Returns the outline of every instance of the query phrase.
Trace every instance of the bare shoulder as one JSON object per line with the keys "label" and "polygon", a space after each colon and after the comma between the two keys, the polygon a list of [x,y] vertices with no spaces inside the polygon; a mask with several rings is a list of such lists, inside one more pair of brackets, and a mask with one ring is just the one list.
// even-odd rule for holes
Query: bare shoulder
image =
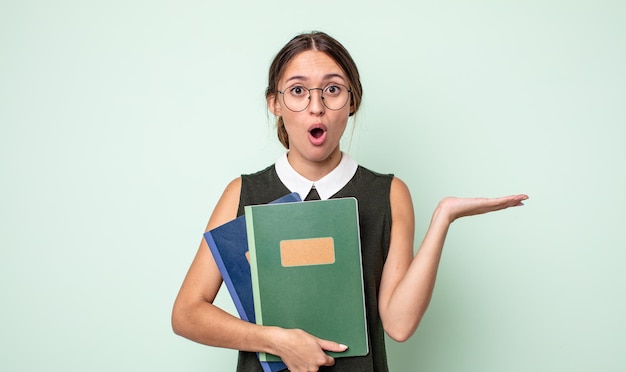
{"label": "bare shoulder", "polygon": [[407,202],[412,204],[410,191],[406,183],[399,178],[395,176],[392,180],[390,190],[390,201],[392,206],[392,210],[395,205],[401,206],[399,205],[406,205]]}
{"label": "bare shoulder", "polygon": [[239,203],[241,188],[241,178],[239,177],[228,183],[223,192],[214,209],[206,229],[208,230],[221,225],[237,217],[236,216]]}
{"label": "bare shoulder", "polygon": [[390,202],[392,218],[392,237],[397,236],[398,232],[402,234],[402,239],[406,239],[408,236],[412,236],[414,227],[414,212],[412,198],[408,186],[401,179],[394,177],[391,184],[390,191]]}

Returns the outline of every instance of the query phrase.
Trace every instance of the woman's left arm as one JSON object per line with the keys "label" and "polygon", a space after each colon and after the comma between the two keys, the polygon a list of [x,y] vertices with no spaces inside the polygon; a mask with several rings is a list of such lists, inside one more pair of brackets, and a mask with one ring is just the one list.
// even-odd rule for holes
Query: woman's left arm
{"label": "woman's left arm", "polygon": [[383,269],[379,293],[379,311],[385,332],[393,339],[402,342],[408,340],[416,330],[431,300],[438,268],[444,243],[450,224],[455,220],[461,217],[491,212],[522,204],[528,197],[522,194],[498,198],[457,198],[449,197],[441,200],[433,213],[429,227],[416,255],[413,254],[414,234],[414,213],[410,193],[406,185],[399,178],[394,178],[391,186],[390,197],[392,217],[391,239],[388,256]]}

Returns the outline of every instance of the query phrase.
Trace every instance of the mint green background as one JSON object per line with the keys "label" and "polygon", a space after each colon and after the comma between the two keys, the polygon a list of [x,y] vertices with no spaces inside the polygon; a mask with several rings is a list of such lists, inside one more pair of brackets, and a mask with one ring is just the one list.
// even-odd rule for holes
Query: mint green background
{"label": "mint green background", "polygon": [[[266,68],[275,52],[297,32],[322,29],[342,40],[359,64],[366,96],[352,136],[347,133],[345,146],[360,163],[377,171],[395,173],[410,186],[415,203],[418,241],[424,233],[432,210],[443,195],[490,196],[522,192],[532,196],[525,207],[459,221],[450,230],[431,307],[414,337],[404,344],[388,343],[392,371],[616,371],[625,369],[626,299],[624,207],[626,203],[626,6],[623,1],[320,1],[316,2],[104,1],[0,1],[0,371],[225,371],[234,369],[235,352],[202,346],[173,335],[169,322],[171,306],[210,213],[226,183],[241,173],[255,171],[273,162],[280,152],[264,102]],[[221,292],[216,303],[234,312],[226,291]]]}

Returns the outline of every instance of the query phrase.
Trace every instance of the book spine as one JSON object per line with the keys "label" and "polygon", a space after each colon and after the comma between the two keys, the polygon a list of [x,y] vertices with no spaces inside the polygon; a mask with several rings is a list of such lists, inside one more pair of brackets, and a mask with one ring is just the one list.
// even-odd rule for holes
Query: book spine
{"label": "book spine", "polygon": [[[256,254],[256,248],[254,236],[254,224],[253,211],[251,207],[245,206],[246,231],[248,239],[248,248],[250,260],[251,277],[255,314],[256,324],[263,325],[263,320],[260,291],[258,279],[258,268]],[[261,362],[268,362],[267,354],[262,352],[257,354]]]}
{"label": "book spine", "polygon": [[250,207],[246,206],[245,208],[246,230],[248,241],[248,247],[250,259],[251,278],[253,294],[256,324],[263,325],[263,320],[261,302],[259,293],[260,291],[258,279],[258,269],[256,255],[256,249],[254,235],[254,225],[253,212]]}

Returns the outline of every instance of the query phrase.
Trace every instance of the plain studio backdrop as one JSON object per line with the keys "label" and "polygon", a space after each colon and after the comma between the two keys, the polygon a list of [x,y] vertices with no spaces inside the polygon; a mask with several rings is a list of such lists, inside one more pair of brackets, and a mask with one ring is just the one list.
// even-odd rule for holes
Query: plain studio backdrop
{"label": "plain studio backdrop", "polygon": [[[273,56],[291,37],[303,31],[323,30],[343,42],[360,67],[364,89],[363,109],[347,130],[343,148],[366,167],[403,178],[412,191],[416,213],[416,239],[420,242],[436,203],[444,196],[497,196],[522,192],[532,196],[524,207],[456,221],[449,234],[432,303],[417,333],[406,344],[388,343],[391,371],[625,371],[626,298],[624,207],[626,203],[626,6],[623,1],[267,1],[0,1],[0,371],[233,371],[237,352],[203,346],[174,335],[169,324],[172,303],[198,245],[210,213],[229,180],[272,164],[282,152],[264,101],[267,69]],[[234,314],[234,307],[224,287],[216,302]]]}

